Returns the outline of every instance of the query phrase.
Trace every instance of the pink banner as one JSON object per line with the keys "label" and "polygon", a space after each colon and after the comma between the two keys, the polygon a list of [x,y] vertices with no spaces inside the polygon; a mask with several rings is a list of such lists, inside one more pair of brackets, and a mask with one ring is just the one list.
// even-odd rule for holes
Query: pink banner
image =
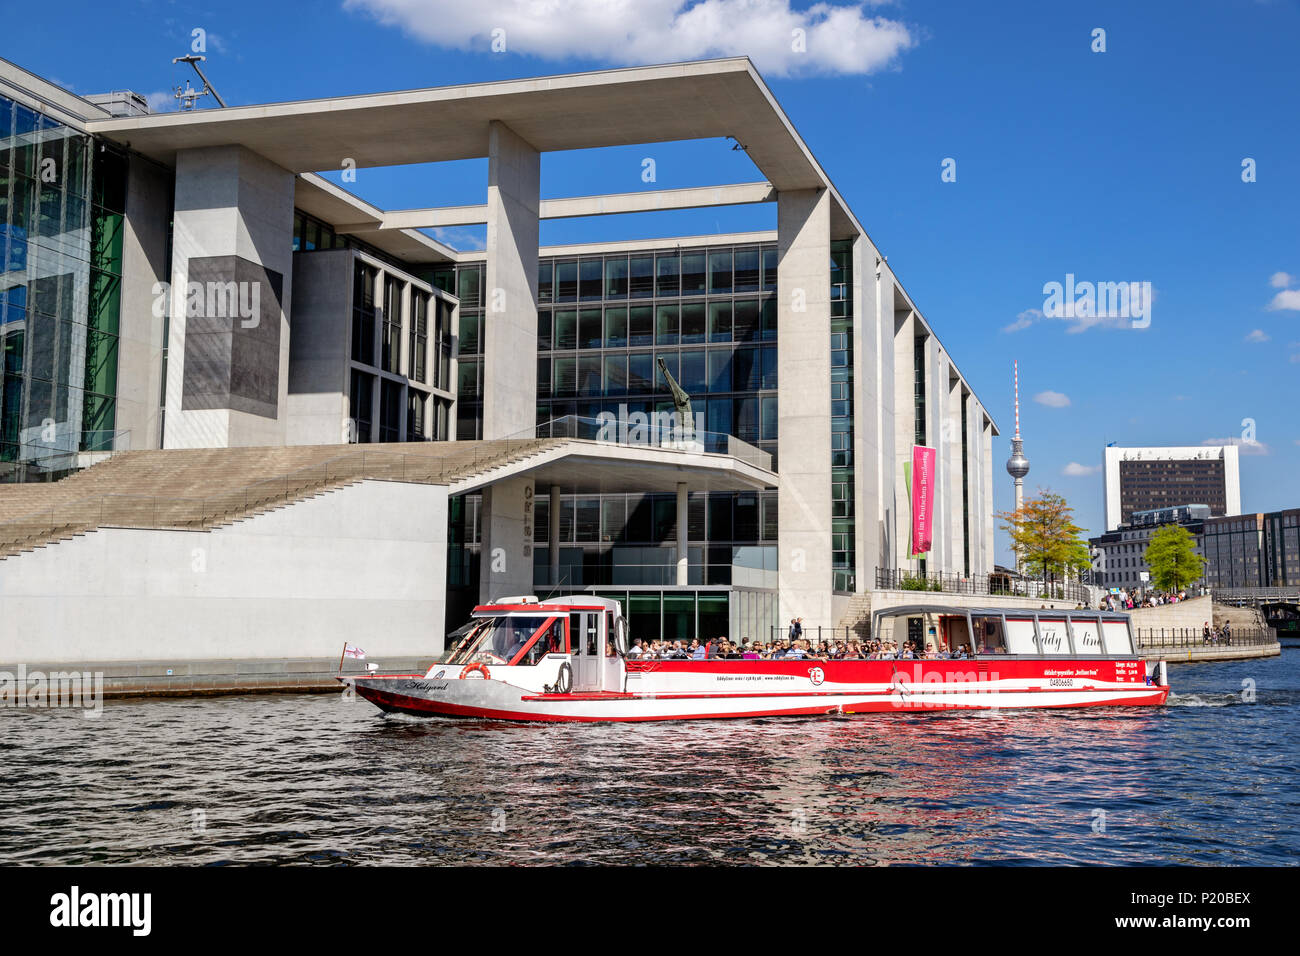
{"label": "pink banner", "polygon": [[915,445],[912,451],[912,555],[927,553],[932,546],[936,451],[933,447]]}

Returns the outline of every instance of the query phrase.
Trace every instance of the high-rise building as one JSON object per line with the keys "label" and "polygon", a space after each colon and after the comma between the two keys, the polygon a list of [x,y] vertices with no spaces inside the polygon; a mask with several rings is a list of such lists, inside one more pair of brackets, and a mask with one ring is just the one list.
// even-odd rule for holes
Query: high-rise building
{"label": "high-rise building", "polygon": [[1207,505],[1212,516],[1239,514],[1241,509],[1238,449],[1235,445],[1216,446],[1162,447],[1127,447],[1107,446],[1104,455],[1104,493],[1107,531],[1112,531],[1129,522],[1135,512],[1152,511],[1185,505],[1200,504]]}

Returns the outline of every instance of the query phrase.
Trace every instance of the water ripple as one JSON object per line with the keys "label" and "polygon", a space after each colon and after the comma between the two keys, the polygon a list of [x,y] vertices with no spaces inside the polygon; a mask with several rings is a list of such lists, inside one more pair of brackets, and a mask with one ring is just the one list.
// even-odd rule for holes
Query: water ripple
{"label": "water ripple", "polygon": [[522,725],[387,718],[363,702],[323,696],[275,696],[114,702],[97,721],[70,712],[4,711],[0,783],[0,863],[290,865],[620,863],[677,864],[1280,864],[1299,857],[1296,720],[1300,702],[1300,654],[1264,661],[1170,666],[1175,692],[1165,709],[913,714],[636,725]]}

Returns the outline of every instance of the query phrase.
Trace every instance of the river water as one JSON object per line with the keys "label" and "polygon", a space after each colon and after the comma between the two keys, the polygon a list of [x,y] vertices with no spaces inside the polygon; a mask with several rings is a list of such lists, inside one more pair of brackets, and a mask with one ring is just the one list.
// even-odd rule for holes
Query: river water
{"label": "river water", "polygon": [[1300,859],[1300,651],[1285,651],[1281,659],[1170,666],[1171,704],[1167,708],[839,717],[628,725],[519,725],[387,717],[365,702],[318,694],[108,702],[97,720],[73,711],[0,711],[0,864],[470,864],[571,863],[738,864],[1058,863],[1283,864]]}

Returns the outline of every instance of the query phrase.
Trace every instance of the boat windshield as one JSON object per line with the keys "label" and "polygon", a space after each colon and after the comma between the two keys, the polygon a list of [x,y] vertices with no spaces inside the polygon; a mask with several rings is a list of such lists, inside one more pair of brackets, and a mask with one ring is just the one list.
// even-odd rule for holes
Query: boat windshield
{"label": "boat windshield", "polygon": [[549,620],[549,615],[533,616],[505,616],[485,618],[475,622],[475,626],[447,660],[448,664],[461,664],[478,663],[504,665],[516,656],[539,628]]}

